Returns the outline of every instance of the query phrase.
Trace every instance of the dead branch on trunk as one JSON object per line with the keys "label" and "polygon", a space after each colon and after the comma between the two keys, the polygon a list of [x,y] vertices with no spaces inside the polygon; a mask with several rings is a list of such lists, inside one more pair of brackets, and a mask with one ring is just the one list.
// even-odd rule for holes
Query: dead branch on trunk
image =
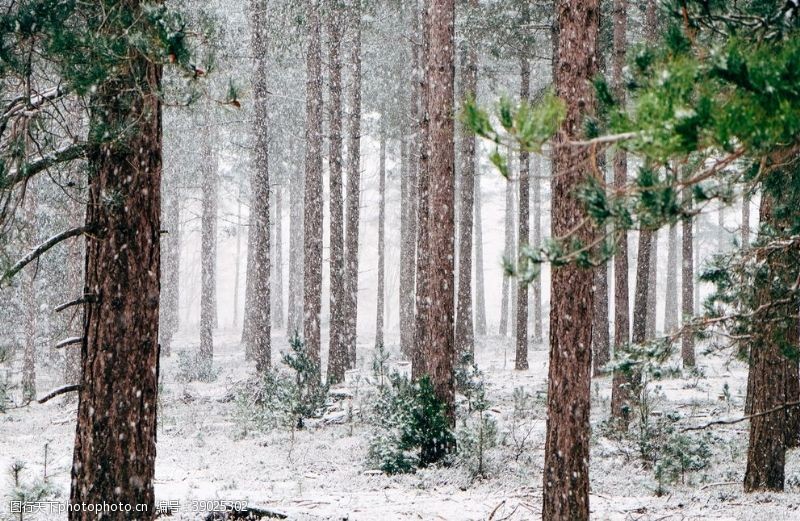
{"label": "dead branch on trunk", "polygon": [[38,404],[42,404],[48,401],[57,396],[71,392],[78,391],[81,389],[81,384],[72,384],[70,385],[66,385],[55,389],[43,397],[37,400]]}
{"label": "dead branch on trunk", "polygon": [[62,340],[55,345],[55,349],[60,349],[68,346],[82,343],[85,337],[71,337],[66,339]]}
{"label": "dead branch on trunk", "polygon": [[750,419],[767,415],[786,409],[800,406],[800,401],[795,401],[791,402],[788,402],[776,407],[757,413],[752,414],[737,418],[712,421],[698,426],[692,426],[682,429],[683,432],[702,430],[715,425],[729,425],[739,423]]}
{"label": "dead branch on trunk", "polygon": [[24,268],[28,264],[33,261],[53,247],[62,242],[73,237],[82,235],[88,231],[88,227],[82,226],[65,231],[50,238],[32,250],[4,273],[0,279],[0,290],[9,282],[11,278]]}
{"label": "dead branch on trunk", "polygon": [[88,303],[93,303],[97,301],[97,297],[95,294],[87,293],[81,297],[71,301],[61,304],[54,308],[54,312],[60,312],[70,307],[71,307]]}

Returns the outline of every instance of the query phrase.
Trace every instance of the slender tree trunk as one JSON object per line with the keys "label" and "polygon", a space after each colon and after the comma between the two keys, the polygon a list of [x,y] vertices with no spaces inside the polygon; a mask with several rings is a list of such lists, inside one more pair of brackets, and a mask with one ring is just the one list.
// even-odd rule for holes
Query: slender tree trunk
{"label": "slender tree trunk", "polygon": [[[592,344],[593,358],[593,376],[601,376],[604,366],[609,362],[611,355],[610,350],[609,295],[608,279],[609,275],[609,267],[607,263],[603,264],[595,268],[594,282],[595,286],[594,295]],[[599,169],[605,178],[606,166],[605,154],[599,154],[597,160]],[[598,48],[598,61],[602,62],[602,53]],[[602,228],[601,233],[606,234],[606,228]]]}
{"label": "slender tree trunk", "polygon": [[237,199],[236,234],[236,247],[234,265],[233,311],[232,326],[234,328],[238,327],[239,319],[239,302],[241,253],[242,217],[243,177],[239,183]]}
{"label": "slender tree trunk", "polygon": [[352,368],[356,366],[358,293],[358,266],[360,203],[360,152],[361,124],[361,0],[354,0],[350,10],[350,22],[347,27],[352,31],[350,54],[351,74],[351,84],[348,94],[349,113],[348,118],[347,199],[347,217],[345,263],[346,333],[347,359],[347,367]]}
{"label": "slender tree trunk", "polygon": [[656,335],[656,310],[658,287],[657,283],[658,259],[658,244],[659,234],[657,229],[652,232],[650,251],[650,261],[648,277],[648,295],[646,315],[646,339],[654,339]]}
{"label": "slender tree trunk", "polygon": [[[158,326],[160,283],[160,219],[162,155],[161,104],[161,65],[132,50],[127,67],[116,71],[114,79],[98,84],[90,99],[92,135],[101,135],[100,129],[127,129],[116,140],[91,146],[88,156],[90,179],[85,224],[95,232],[87,236],[85,282],[87,290],[97,296],[97,300],[85,306],[84,339],[81,348],[82,372],[71,480],[70,503],[75,504],[97,504],[106,501],[132,505],[145,504],[148,512],[139,519],[151,521],[155,512],[153,481],[155,468],[157,403],[159,368]],[[70,521],[96,520],[96,514],[76,509],[68,513]],[[126,5],[137,15],[143,16],[141,3],[130,0]],[[130,517],[127,513],[112,513],[107,519],[121,521]],[[106,194],[116,194],[112,202]]]}
{"label": "slender tree trunk", "polygon": [[474,179],[474,225],[475,229],[474,238],[475,272],[475,333],[479,336],[485,336],[487,333],[485,291],[485,283],[483,254],[482,197],[481,179],[482,177],[480,168],[476,168]]}
{"label": "slender tree trunk", "polygon": [[[626,229],[616,230],[619,237],[614,262],[614,293],[615,297],[614,338],[614,352],[623,351],[630,340],[629,268],[628,259],[628,234]],[[627,46],[627,0],[613,0],[613,30],[614,56],[612,66],[612,78],[615,95],[622,106],[625,102],[625,91],[623,79],[623,69],[625,65]],[[613,372],[612,386],[611,417],[626,427],[630,401],[630,386],[624,373],[618,369]],[[627,183],[627,156],[623,150],[616,149],[613,156],[614,186],[616,190],[623,190]]]}
{"label": "slender tree trunk", "polygon": [[[550,330],[550,352],[548,382],[548,404],[543,481],[542,519],[580,521],[589,519],[589,466],[591,350],[593,295],[593,272],[572,264],[552,267]],[[552,235],[559,238],[576,229],[575,237],[588,244],[594,233],[590,226],[577,226],[586,216],[585,207],[576,194],[577,188],[585,182],[586,165],[591,159],[586,149],[558,146],[566,141],[579,138],[582,132],[584,112],[594,106],[591,80],[597,72],[596,49],[599,26],[599,0],[579,2],[556,0],[555,7],[553,74],[556,94],[567,103],[567,114],[554,140],[552,188]]]}
{"label": "slender tree trunk", "polygon": [[[516,306],[516,330],[515,343],[516,347],[515,370],[528,370],[528,283],[520,279],[518,283]],[[520,170],[519,181],[518,248],[518,252],[530,242],[529,231],[529,218],[530,156],[526,150],[519,153]],[[520,99],[522,103],[528,103],[530,96],[530,61],[526,58],[522,58],[521,64]]]}
{"label": "slender tree trunk", "polygon": [[[542,246],[542,235],[541,216],[543,212],[541,193],[541,180],[543,173],[543,158],[539,155],[534,155],[534,165],[531,183],[533,206],[533,214],[532,237],[534,249]],[[538,344],[542,343],[543,337],[542,294],[542,284],[541,275],[532,282],[533,330],[533,341]]]}
{"label": "slender tree trunk", "polygon": [[428,205],[421,207],[420,230],[423,240],[419,255],[426,260],[422,264],[422,284],[418,289],[417,302],[428,302],[427,306],[421,307],[416,338],[418,348],[425,349],[425,370],[421,373],[429,375],[438,399],[443,401],[451,427],[455,425],[455,396],[453,366],[454,360],[454,225],[454,124],[453,115],[454,81],[454,29],[455,9],[454,0],[429,0],[427,42],[429,47],[424,60],[426,77],[426,113],[430,121],[427,137],[428,168],[423,170],[423,175],[427,177]]}
{"label": "slender tree trunk", "polygon": [[[84,255],[83,240],[73,239],[69,243],[67,265],[68,272],[67,279],[71,295],[79,296],[84,294]],[[68,346],[65,351],[65,364],[64,381],[66,385],[79,383],[81,368],[81,351],[79,346]],[[70,311],[67,328],[71,336],[80,336],[82,333],[81,329],[83,325],[83,307],[78,307]],[[72,227],[76,227],[85,221],[84,208],[78,201],[73,201],[70,205],[70,222]],[[175,321],[177,322],[178,312],[173,309]]]}
{"label": "slender tree trunk", "polygon": [[741,238],[742,248],[745,249],[749,248],[750,242],[750,196],[748,191],[743,194],[742,209],[742,219]]}
{"label": "slender tree trunk", "polygon": [[[694,259],[693,220],[687,218],[682,221],[682,247],[681,256],[682,260],[681,285],[681,300],[682,322],[685,326],[691,320],[694,314]],[[691,368],[695,366],[695,354],[694,337],[690,331],[686,330],[682,333],[681,342],[681,349],[682,361],[684,368]],[[683,189],[683,205],[691,210],[692,195],[689,189]]]}
{"label": "slender tree trunk", "polygon": [[329,81],[329,166],[330,218],[330,307],[329,352],[327,377],[329,383],[335,384],[343,381],[348,362],[348,351],[346,341],[346,325],[344,223],[344,210],[342,172],[342,65],[340,56],[342,15],[336,3],[332,3],[328,8],[326,28],[328,33],[329,57],[328,63]]}
{"label": "slender tree trunk", "polygon": [[[504,225],[505,233],[505,243],[503,257],[513,263],[516,258],[514,240],[515,240],[514,227],[514,189],[513,182],[506,182],[505,193],[505,221]],[[512,285],[512,280],[503,272],[501,312],[499,327],[499,335],[503,336],[507,336],[509,332],[510,301],[514,297],[509,293]]]}
{"label": "slender tree trunk", "polygon": [[213,332],[215,328],[216,312],[216,249],[217,171],[213,146],[214,141],[211,137],[211,117],[207,114],[204,121],[203,136],[202,193],[201,240],[201,290],[200,343],[199,360],[210,366],[213,362]]}
{"label": "slender tree trunk", "polygon": [[385,131],[381,128],[380,139],[379,166],[379,198],[378,229],[378,263],[377,270],[378,276],[376,306],[376,323],[375,344],[376,348],[383,345],[384,341],[385,290],[385,214],[386,180],[386,142]]}
{"label": "slender tree trunk", "polygon": [[303,335],[303,303],[304,229],[303,219],[304,197],[304,174],[302,168],[294,168],[292,172],[292,181],[290,187],[290,226],[289,249],[289,264],[288,313],[287,334],[290,336],[296,333],[301,336]]}
{"label": "slender tree trunk", "polygon": [[[458,289],[455,336],[455,349],[457,354],[467,353],[474,354],[474,330],[472,296],[472,266],[474,206],[476,141],[475,135],[464,128],[460,135],[461,147],[460,218],[459,235]],[[477,51],[475,42],[469,41],[462,70],[463,100],[474,99],[476,95],[477,83]],[[477,7],[477,0],[470,0],[470,9]]]}
{"label": "slender tree trunk", "polygon": [[320,327],[322,279],[323,217],[322,134],[323,113],[320,23],[320,0],[308,0],[308,32],[306,86],[306,154],[304,238],[304,324],[305,346],[314,363],[320,364]]}
{"label": "slender tree trunk", "polygon": [[413,327],[413,265],[412,261],[414,256],[413,241],[411,234],[411,222],[417,218],[411,212],[411,182],[410,178],[411,162],[409,150],[409,139],[403,138],[401,142],[401,227],[399,300],[400,336],[401,351],[404,357],[410,358],[412,350],[412,341],[409,337],[409,328]]}
{"label": "slender tree trunk", "polygon": [[669,334],[675,331],[678,327],[678,279],[677,224],[673,224],[669,226],[666,281],[665,285],[666,289],[665,300],[664,327],[664,333]]}
{"label": "slender tree trunk", "polygon": [[[22,302],[24,309],[24,344],[22,382],[22,398],[24,403],[34,400],[36,396],[36,346],[38,309],[36,295],[36,276],[38,269],[34,262],[23,269],[20,289]],[[37,214],[38,197],[35,179],[27,184],[23,209],[25,220],[24,236],[26,249],[33,249],[39,242],[37,238],[38,233]]]}
{"label": "slender tree trunk", "polygon": [[266,14],[258,2],[251,0],[252,20],[252,42],[254,65],[253,85],[255,118],[254,123],[255,147],[251,186],[252,199],[251,206],[251,224],[254,228],[252,238],[253,242],[248,246],[253,248],[252,267],[252,314],[250,320],[250,333],[249,342],[252,355],[255,360],[257,373],[265,373],[271,366],[271,321],[270,280],[271,276],[270,237],[270,189],[269,162],[269,125],[267,77],[268,66],[267,59],[267,25]]}
{"label": "slender tree trunk", "polygon": [[273,259],[271,259],[274,267],[274,281],[273,288],[271,289],[273,304],[271,311],[272,321],[273,326],[279,329],[284,328],[284,304],[283,277],[284,265],[282,261],[283,253],[283,196],[284,188],[282,184],[277,184],[275,188],[275,239],[274,246],[271,250]]}
{"label": "slender tree trunk", "polygon": [[[254,258],[256,250],[255,245],[255,214],[253,210],[253,196],[251,193],[250,210],[248,219],[247,244],[245,290],[245,301],[243,313],[243,324],[241,342],[245,347],[245,356],[246,360],[253,360],[253,355],[251,347],[252,331],[252,317],[255,311],[253,300],[254,291],[253,287],[256,276],[254,269]],[[253,185],[254,181],[251,174],[250,184]]]}

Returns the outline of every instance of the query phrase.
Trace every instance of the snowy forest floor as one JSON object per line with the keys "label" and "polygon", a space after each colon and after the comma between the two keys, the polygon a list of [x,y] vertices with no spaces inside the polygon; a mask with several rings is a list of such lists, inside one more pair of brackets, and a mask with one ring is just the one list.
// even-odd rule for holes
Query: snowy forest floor
{"label": "snowy forest floor", "polygon": [[[251,504],[285,512],[292,519],[400,520],[405,519],[468,520],[520,520],[540,517],[546,405],[547,352],[542,345],[530,351],[530,371],[513,371],[513,350],[508,339],[493,336],[476,345],[477,363],[485,375],[492,416],[497,420],[500,443],[488,452],[488,477],[474,480],[465,465],[423,469],[414,474],[387,476],[372,470],[366,458],[372,428],[353,415],[353,421],[337,424],[321,424],[294,433],[284,430],[261,432],[245,429],[231,392],[253,372],[233,332],[219,332],[215,339],[215,364],[221,372],[213,383],[181,383],[176,380],[178,351],[196,352],[197,344],[181,336],[173,343],[173,356],[163,359],[155,490],[157,500],[179,500],[185,509],[191,500],[246,500]],[[606,428],[610,399],[610,376],[592,382],[591,519],[606,520],[673,520],[696,519],[771,521],[800,519],[800,457],[795,450],[787,458],[787,493],[743,495],[741,486],[747,447],[747,422],[707,428],[712,456],[706,469],[685,474],[685,482],[665,484],[666,492],[658,497],[654,470],[642,464],[635,435],[621,439]],[[0,416],[0,469],[9,469],[15,460],[26,463],[25,480],[42,477],[47,443],[47,474],[59,501],[67,501],[74,430],[75,403],[57,399],[45,404],[13,409]],[[719,418],[740,416],[747,376],[745,365],[720,355],[699,356],[702,375],[657,381],[659,398],[652,401],[653,419],[674,411],[681,415],[680,425],[697,425]],[[514,389],[522,387],[535,398],[532,415],[516,421],[515,436],[509,435],[514,407]],[[11,476],[0,477],[0,519],[7,515]],[[371,349],[362,346],[359,355],[362,375],[371,374]],[[282,332],[274,332],[273,362],[288,345]],[[205,515],[182,511],[168,519],[203,519]],[[45,394],[45,377],[41,368],[39,396]],[[24,519],[65,519],[49,515]],[[529,434],[522,447],[513,441]],[[366,405],[354,403],[355,410]]]}

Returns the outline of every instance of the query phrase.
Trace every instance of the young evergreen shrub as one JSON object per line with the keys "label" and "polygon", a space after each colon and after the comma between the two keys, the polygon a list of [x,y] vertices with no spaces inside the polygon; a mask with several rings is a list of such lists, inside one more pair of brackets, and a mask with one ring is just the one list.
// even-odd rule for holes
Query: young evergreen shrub
{"label": "young evergreen shrub", "polygon": [[441,460],[455,448],[455,439],[445,413],[445,406],[436,396],[430,379],[426,376],[416,383],[410,383],[407,378],[396,373],[389,376],[390,384],[379,390],[372,416],[378,428],[370,443],[369,460],[388,474],[409,472],[418,467],[424,467]]}
{"label": "young evergreen shrub", "polygon": [[462,461],[473,477],[486,477],[488,473],[487,462],[487,451],[497,445],[498,431],[496,422],[488,412],[491,403],[486,399],[482,386],[474,397],[472,404],[472,413],[466,419],[463,426],[458,433],[458,458]]}

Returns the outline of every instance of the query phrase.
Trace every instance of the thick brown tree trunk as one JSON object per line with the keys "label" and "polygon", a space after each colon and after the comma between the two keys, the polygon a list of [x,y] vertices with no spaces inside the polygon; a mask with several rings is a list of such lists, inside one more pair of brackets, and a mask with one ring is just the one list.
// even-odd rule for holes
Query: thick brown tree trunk
{"label": "thick brown tree trunk", "polygon": [[306,141],[304,223],[304,330],[305,346],[312,360],[319,365],[321,337],[320,327],[322,279],[323,219],[322,131],[323,117],[320,22],[320,0],[309,0],[308,7],[307,63],[306,78]]}
{"label": "thick brown tree trunk", "polygon": [[376,314],[375,345],[377,349],[384,344],[385,287],[385,210],[386,188],[386,142],[385,131],[382,127],[380,134],[379,169],[379,192],[378,233],[378,262],[377,271],[378,279],[377,283]]}
{"label": "thick brown tree trunk", "polygon": [[271,274],[270,241],[270,186],[268,149],[269,145],[268,119],[267,58],[267,39],[266,14],[254,0],[252,8],[254,69],[253,84],[255,117],[254,122],[255,145],[253,170],[251,182],[252,201],[250,210],[252,215],[251,223],[253,227],[252,242],[248,247],[253,248],[252,266],[252,291],[249,346],[259,374],[267,371],[271,365],[271,325],[270,278]]}
{"label": "thick brown tree trunk", "polygon": [[[160,89],[162,68],[155,62],[133,51],[125,68],[117,70],[114,79],[99,84],[90,101],[92,127],[106,129],[126,129],[117,140],[91,146],[88,157],[90,176],[86,223],[94,232],[87,236],[85,279],[86,290],[98,298],[85,306],[84,339],[81,347],[82,369],[70,497],[71,504],[95,504],[107,502],[146,506],[147,513],[137,517],[142,520],[153,520],[155,513],[153,483],[156,449],[156,423],[159,362],[158,326],[160,282],[160,223],[162,148]],[[75,509],[68,515],[71,521],[98,519],[96,513]],[[109,520],[128,520],[134,518],[130,513],[119,512],[108,515]],[[129,1],[125,5],[141,16],[142,7],[139,2]]]}
{"label": "thick brown tree trunk", "polygon": [[420,257],[424,259],[420,279],[424,281],[418,288],[417,302],[427,302],[420,308],[416,338],[417,350],[424,351],[425,370],[417,375],[429,375],[438,399],[444,403],[451,426],[455,424],[455,396],[453,366],[454,360],[454,218],[454,121],[453,117],[454,79],[454,25],[455,11],[454,0],[430,0],[427,15],[427,39],[428,50],[425,57],[426,91],[425,99],[426,113],[430,121],[427,139],[428,166],[422,172],[426,179],[428,204],[420,207],[420,236],[424,238],[420,248]]}
{"label": "thick brown tree trunk", "polygon": [[350,54],[351,73],[350,86],[348,94],[348,146],[347,169],[347,213],[345,264],[346,331],[347,367],[354,368],[356,364],[358,282],[358,266],[360,203],[360,148],[361,126],[361,0],[353,0],[350,8],[348,29],[352,31]]}
{"label": "thick brown tree trunk", "polygon": [[340,58],[342,13],[336,3],[330,3],[327,14],[327,26],[329,51],[328,60],[329,86],[328,129],[329,139],[330,253],[330,307],[329,351],[327,376],[329,384],[335,384],[343,381],[348,362],[347,357],[346,329],[345,264],[343,183],[342,178],[342,63]]}
{"label": "thick brown tree trunk", "polygon": [[[580,521],[589,519],[589,466],[591,350],[593,295],[593,271],[570,265],[552,267],[550,330],[550,350],[548,384],[548,409],[543,480],[543,497],[542,518],[548,521],[561,520]],[[584,205],[576,196],[577,188],[584,183],[590,156],[585,148],[568,146],[565,142],[581,137],[585,112],[594,106],[591,80],[597,72],[596,49],[599,26],[599,0],[579,2],[556,0],[555,7],[553,74],[556,94],[567,103],[566,116],[553,142],[552,215],[552,236],[561,238],[577,228],[574,237],[586,243],[591,241],[594,231],[587,225],[577,226],[587,218]]]}
{"label": "thick brown tree trunk", "polygon": [[[520,279],[517,284],[516,306],[515,365],[515,370],[528,370],[528,283]],[[519,167],[518,234],[517,252],[530,243],[529,230],[529,211],[530,199],[529,195],[530,181],[530,154],[524,150],[519,153]],[[528,103],[530,96],[530,61],[524,57],[521,61],[520,86],[520,99],[521,103]]]}
{"label": "thick brown tree trunk", "polygon": [[[460,209],[458,279],[458,291],[455,336],[455,348],[457,354],[474,353],[474,329],[472,295],[472,265],[474,217],[473,213],[475,182],[475,168],[476,140],[475,135],[464,128],[461,133],[461,155]],[[477,86],[477,51],[475,42],[469,41],[462,69],[463,101],[475,98]],[[470,7],[475,8],[477,0],[470,0]]]}

